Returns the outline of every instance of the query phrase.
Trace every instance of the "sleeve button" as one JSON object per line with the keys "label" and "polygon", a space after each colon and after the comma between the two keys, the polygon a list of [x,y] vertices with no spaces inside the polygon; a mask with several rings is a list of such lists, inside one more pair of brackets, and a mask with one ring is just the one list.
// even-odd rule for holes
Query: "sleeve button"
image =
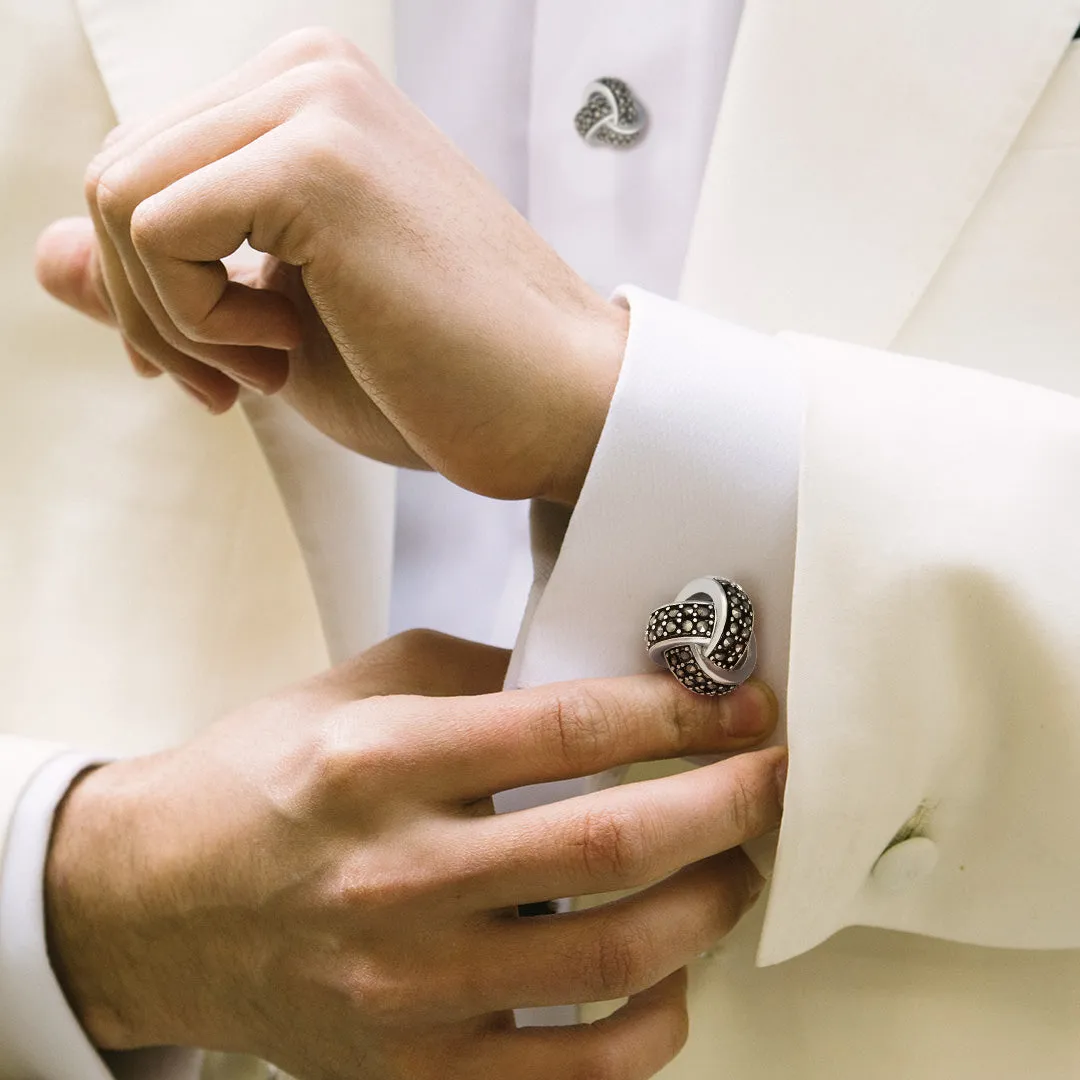
{"label": "sleeve button", "polygon": [[938,845],[932,840],[923,836],[915,836],[892,845],[881,854],[871,871],[871,880],[883,891],[896,895],[906,892],[928,876],[935,869],[939,855]]}

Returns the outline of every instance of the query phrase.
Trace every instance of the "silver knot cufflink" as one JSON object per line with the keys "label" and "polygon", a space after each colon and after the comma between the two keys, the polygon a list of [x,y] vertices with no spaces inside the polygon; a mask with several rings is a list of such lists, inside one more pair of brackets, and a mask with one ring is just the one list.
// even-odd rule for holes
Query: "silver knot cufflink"
{"label": "silver knot cufflink", "polygon": [[689,690],[702,695],[719,695],[729,693],[748,679],[756,666],[757,654],[753,604],[739,584],[717,577],[703,577],[690,582],[672,603],[656,609],[650,617],[644,638],[649,656],[656,664],[665,664],[677,680]]}
{"label": "silver knot cufflink", "polygon": [[613,77],[602,77],[585,87],[586,101],[575,117],[576,130],[586,143],[593,146],[604,145],[621,149],[628,149],[638,144],[644,137],[647,125],[646,111],[625,82]]}

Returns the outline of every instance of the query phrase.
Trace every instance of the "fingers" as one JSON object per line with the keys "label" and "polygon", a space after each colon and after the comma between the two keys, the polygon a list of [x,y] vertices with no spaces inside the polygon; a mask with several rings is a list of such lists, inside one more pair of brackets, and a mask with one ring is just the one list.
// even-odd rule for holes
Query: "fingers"
{"label": "fingers", "polygon": [[[203,289],[190,306],[184,292],[170,300],[194,330],[183,334],[159,296],[141,262],[131,231],[133,214],[141,202],[183,176],[258,139],[304,101],[303,69],[333,67],[370,73],[373,66],[353,44],[328,31],[313,28],[286,36],[239,70],[148,121],[116,128],[87,172],[86,191],[96,245],[86,225],[59,224],[43,236],[37,265],[43,285],[58,298],[92,317],[118,324],[135,369],[148,376],[164,368],[214,413],[226,410],[236,398],[238,382],[269,394],[281,388],[288,374],[287,352],[300,333],[291,304],[280,294],[255,290],[230,282],[222,266],[214,265],[196,275]],[[291,95],[287,86],[275,85],[280,76],[296,84]]]}
{"label": "fingers", "polygon": [[[110,326],[117,326],[116,317],[103,280],[99,247],[92,221],[88,218],[69,218],[56,221],[42,233],[36,246],[35,269],[38,282],[55,298],[91,318]],[[158,376],[163,372],[139,353],[125,339],[124,348],[136,373],[147,378]]]}
{"label": "fingers", "polygon": [[[297,179],[292,170],[303,165],[288,125],[261,134],[253,141],[188,172],[157,193],[129,190],[118,198],[108,225],[141,302],[165,331],[246,381],[261,379],[261,388],[271,390],[284,373],[269,374],[273,351],[293,349],[300,339],[300,320],[291,302],[279,291],[251,288],[230,280],[221,261],[245,242],[294,264],[302,260],[291,241],[296,222],[304,213],[312,176]],[[216,343],[225,342],[250,348],[233,350]]]}
{"label": "fingers", "polygon": [[764,883],[746,855],[736,849],[691,865],[660,883],[620,901],[568,914],[504,921],[488,938],[472,965],[484,973],[476,982],[484,996],[478,1005],[483,1011],[611,1000],[638,993],[677,970],[727,935],[756,899]]}
{"label": "fingers", "polygon": [[[279,294],[253,300],[253,290],[230,286],[221,266],[213,269],[217,277],[226,279],[221,292],[230,301],[217,320],[226,324],[226,332],[215,340],[212,326],[207,340],[184,336],[169,318],[139,260],[130,231],[131,217],[142,198],[158,191],[188,171],[254,140],[281,117],[265,109],[265,93],[259,97],[266,118],[239,117],[229,124],[224,115],[204,115],[224,111],[238,97],[243,97],[291,68],[319,59],[366,67],[368,62],[352,45],[327,31],[313,30],[291,34],[236,72],[149,122],[117,129],[87,173],[86,195],[100,248],[98,263],[109,302],[130,349],[140,358],[148,357],[173,375],[214,413],[226,410],[236,398],[236,384],[219,370],[266,394],[279,390],[288,374],[286,350],[298,333],[289,303]],[[226,336],[237,322],[246,335],[235,340]],[[226,310],[240,319],[224,319]]]}
{"label": "fingers", "polygon": [[637,887],[657,880],[683,866],[736,847],[775,828],[780,823],[785,748],[770,748],[662,779],[644,781],[522,811],[471,821],[468,848],[474,869],[470,883],[477,901],[495,909],[562,896],[580,896]]}
{"label": "fingers", "polygon": [[674,1058],[684,1045],[689,1031],[686,998],[686,974],[683,969],[634,997],[613,1015],[590,1025],[522,1029],[515,1032],[489,1036],[482,1052],[482,1068],[476,1075],[538,1080],[647,1080]]}
{"label": "fingers", "polygon": [[121,125],[111,132],[92,168],[99,175],[111,165],[156,136],[191,118],[247,93],[293,68],[316,62],[350,63],[371,70],[371,62],[358,48],[342,36],[324,28],[312,27],[292,32],[279,39],[239,68],[144,121]]}
{"label": "fingers", "polygon": [[[293,306],[279,293],[255,291],[229,281],[225,268],[217,261],[203,272],[219,284],[219,295],[261,298],[246,311],[246,337],[219,336],[218,343],[197,340],[176,326],[160,299],[136,249],[132,219],[147,196],[168,180],[148,166],[130,170],[124,161],[99,177],[87,194],[99,241],[104,278],[120,328],[136,350],[205,394],[214,406],[227,407],[232,402],[231,380],[224,381],[204,368],[216,369],[264,393],[276,392],[284,382],[288,371],[287,349],[295,345],[300,335]],[[243,236],[221,255],[231,254],[243,241]],[[174,166],[183,170],[183,161]]]}
{"label": "fingers", "polygon": [[752,681],[733,693],[718,698],[692,694],[667,675],[657,674],[572,682],[467,700],[426,704],[416,732],[447,766],[446,776],[454,793],[466,800],[533,783],[584,776],[634,762],[747,749],[764,739],[774,728],[778,711],[775,698],[763,683]]}
{"label": "fingers", "polygon": [[69,218],[55,221],[38,238],[35,255],[35,270],[38,281],[52,296],[83,314],[108,325],[115,326],[116,320],[102,279],[98,245],[92,222],[87,218]]}
{"label": "fingers", "polygon": [[169,372],[181,386],[212,413],[223,413],[236,401],[238,385],[229,377],[164,340],[154,323],[134,294],[96,202],[91,202],[90,208],[97,244],[96,272],[99,276],[108,299],[108,305],[124,338],[129,354]]}

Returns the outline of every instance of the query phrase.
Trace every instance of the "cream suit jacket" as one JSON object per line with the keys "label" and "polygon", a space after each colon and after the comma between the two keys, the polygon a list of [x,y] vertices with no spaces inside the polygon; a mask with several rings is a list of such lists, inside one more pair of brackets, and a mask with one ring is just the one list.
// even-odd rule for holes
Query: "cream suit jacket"
{"label": "cream suit jacket", "polygon": [[[513,669],[520,683],[640,669],[642,615],[694,575],[728,573],[762,597],[764,669],[786,691],[792,770],[768,903],[693,974],[694,1035],[669,1077],[1076,1077],[1080,1068],[1080,724],[1080,591],[1075,556],[1080,488],[1080,232],[1073,201],[1080,184],[1080,54],[1070,46],[1080,0],[799,0],[748,0],[701,200],[680,306],[630,291],[632,324],[626,364],[589,479],[556,558],[550,545]],[[39,301],[18,274],[12,243],[10,334],[29,324],[9,411],[12,558],[2,571],[16,601],[4,666],[18,706],[6,723],[0,794],[6,808],[53,749],[40,736],[132,749],[174,740],[230,702],[319,662],[313,593],[333,649],[379,633],[390,500],[385,472],[342,457],[267,404],[250,413],[292,512],[291,530],[245,427],[200,421],[119,371],[103,337],[94,356],[84,329]],[[385,61],[390,17],[384,2],[167,4],[162,0],[85,0],[79,12],[109,94],[120,115],[136,113],[228,68],[291,25],[328,21]],[[724,374],[737,362],[795,367],[805,397],[792,564],[763,577],[750,519],[743,538],[718,551],[709,527],[724,517],[725,440],[749,418],[726,411]],[[8,204],[40,206],[42,222],[76,198],[61,176],[90,154],[108,113],[74,22],[66,24],[72,63],[59,75],[18,47],[5,74],[44,103],[79,79],[101,122],[44,148]],[[353,551],[317,548],[304,523],[329,500],[356,530]],[[71,15],[56,2],[20,13],[33,29]],[[18,215],[23,259],[36,224]],[[41,124],[13,107],[11,123]]]}

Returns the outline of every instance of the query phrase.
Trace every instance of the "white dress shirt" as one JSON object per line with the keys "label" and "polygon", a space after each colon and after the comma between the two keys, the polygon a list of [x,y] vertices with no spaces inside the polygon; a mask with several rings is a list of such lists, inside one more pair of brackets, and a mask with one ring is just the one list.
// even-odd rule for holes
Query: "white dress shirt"
{"label": "white dress shirt", "polygon": [[[519,0],[495,5],[486,0],[397,0],[397,79],[406,91],[494,182],[571,266],[604,295],[626,281],[666,296],[676,295],[742,0],[668,0],[661,8],[648,0]],[[424,626],[500,645],[512,644],[525,606],[531,575],[526,504],[496,502],[462,491],[434,474],[401,472],[391,629]],[[91,759],[74,754],[51,762],[25,792],[12,828],[0,897],[0,1001],[14,996],[3,980],[17,978],[25,989],[26,1016],[0,1018],[0,1038],[20,1048],[30,1070],[50,1080],[107,1075],[67,1007],[47,961],[40,880],[55,808],[69,784]],[[572,123],[591,80],[608,75],[626,80],[649,114],[648,135],[630,151],[587,146]],[[764,511],[783,521],[794,497],[797,452],[793,436],[745,455],[737,444],[735,427],[731,444],[733,517],[758,482],[777,493],[777,505]],[[784,392],[784,378],[768,373],[757,382],[744,364],[733,392],[749,418],[759,412],[767,395]],[[669,347],[655,335],[655,300],[632,293],[632,350]],[[166,1052],[139,1057],[137,1075],[181,1077],[193,1064]],[[793,536],[778,536],[781,558],[790,558]],[[758,474],[764,470],[781,478],[775,486]],[[740,469],[754,482],[741,483]]]}
{"label": "white dress shirt", "polygon": [[[664,5],[662,18],[649,0],[594,0],[586,6],[569,0],[522,0],[496,5],[479,0],[397,0],[397,81],[586,281],[606,296],[624,281],[669,297],[677,291],[726,71],[743,0],[678,0]],[[461,490],[437,475],[402,472],[399,478],[399,506],[390,630],[423,626],[502,646],[513,645],[532,578],[525,504],[498,503]],[[647,110],[651,123],[645,141],[628,152],[589,146],[577,135],[572,122],[590,82],[606,74],[625,79]]]}

